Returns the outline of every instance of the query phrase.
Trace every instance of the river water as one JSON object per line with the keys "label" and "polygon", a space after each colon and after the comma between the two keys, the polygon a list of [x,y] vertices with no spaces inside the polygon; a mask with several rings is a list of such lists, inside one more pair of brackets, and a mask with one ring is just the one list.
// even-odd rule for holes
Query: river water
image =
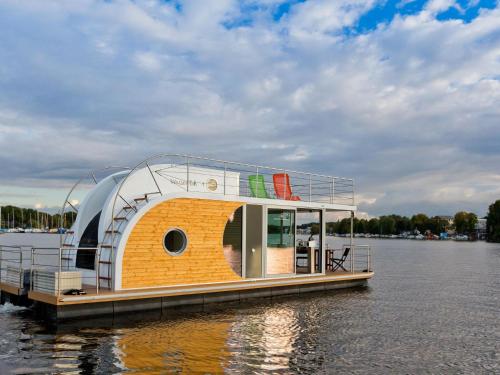
{"label": "river water", "polygon": [[433,374],[500,374],[500,244],[395,240],[370,240],[358,239],[357,243],[369,243],[373,248],[375,277],[369,282],[369,287],[261,301],[245,305],[226,304],[202,313],[186,313],[168,317],[135,314],[117,320],[103,319],[61,325],[55,328],[35,319],[29,310],[8,305],[0,306],[0,374],[12,372],[19,374],[48,373],[65,374],[152,373],[291,373],[310,374],[325,373],[386,374],[390,373]]}

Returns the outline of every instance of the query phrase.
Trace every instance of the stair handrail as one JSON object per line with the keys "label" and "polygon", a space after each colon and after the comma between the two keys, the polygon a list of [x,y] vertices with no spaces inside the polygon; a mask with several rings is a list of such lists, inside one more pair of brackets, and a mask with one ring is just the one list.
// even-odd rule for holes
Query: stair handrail
{"label": "stair handrail", "polygon": [[[96,178],[96,173],[110,170],[114,169],[129,170],[129,167],[111,165],[104,168],[97,169],[91,170],[79,178],[72,186],[68,192],[63,203],[59,212],[60,216],[60,220],[59,227],[63,229],[64,223],[64,215],[71,196],[77,187],[86,179],[91,178],[96,185],[98,182]],[[63,242],[66,237],[66,233],[63,234],[61,230],[60,237],[60,247],[63,247]]]}

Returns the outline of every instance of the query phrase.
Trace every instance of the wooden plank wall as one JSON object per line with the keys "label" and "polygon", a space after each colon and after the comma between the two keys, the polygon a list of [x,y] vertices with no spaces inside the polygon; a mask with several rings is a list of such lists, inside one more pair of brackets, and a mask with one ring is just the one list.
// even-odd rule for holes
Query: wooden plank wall
{"label": "wooden plank wall", "polygon": [[[122,289],[139,288],[185,284],[241,280],[239,276],[232,270],[224,256],[223,249],[223,234],[228,219],[237,208],[244,204],[240,202],[233,202],[198,199],[179,198],[164,202],[154,207],[142,217],[133,229],[126,245],[123,258],[122,273]],[[171,228],[180,228],[187,234],[188,244],[184,253],[178,256],[173,256],[164,251],[163,240],[165,233]]]}

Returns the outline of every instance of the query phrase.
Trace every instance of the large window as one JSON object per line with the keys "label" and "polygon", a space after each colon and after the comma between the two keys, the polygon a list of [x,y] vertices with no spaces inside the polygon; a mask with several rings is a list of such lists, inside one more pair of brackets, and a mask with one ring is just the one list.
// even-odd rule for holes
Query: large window
{"label": "large window", "polygon": [[291,210],[273,209],[268,209],[267,222],[267,275],[286,274],[294,273],[295,245],[295,211]]}
{"label": "large window", "polygon": [[268,247],[288,248],[289,247],[294,246],[295,230],[295,215],[294,211],[277,209],[268,209],[268,234],[267,243]]}
{"label": "large window", "polygon": [[[79,249],[77,250],[76,261],[76,267],[79,268],[94,270],[95,266],[95,260],[96,248],[98,244],[98,233],[99,223],[101,212],[99,212],[90,222],[87,226],[83,233],[79,243]],[[89,248],[88,250],[81,248]]]}

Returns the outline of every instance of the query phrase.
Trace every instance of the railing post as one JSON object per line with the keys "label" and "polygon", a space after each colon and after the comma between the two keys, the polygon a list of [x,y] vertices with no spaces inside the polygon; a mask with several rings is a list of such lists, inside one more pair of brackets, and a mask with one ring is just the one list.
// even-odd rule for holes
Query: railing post
{"label": "railing post", "polygon": [[283,199],[286,200],[286,184],[290,182],[288,180],[287,182],[286,174],[286,170],[284,170],[283,173]]}
{"label": "railing post", "polygon": [[372,247],[368,246],[368,272],[371,272],[371,248]]}
{"label": "railing post", "polygon": [[95,250],[95,261],[96,279],[96,294],[99,294],[99,275],[100,269],[99,271],[100,265],[99,261],[100,257],[100,249],[98,246]]}
{"label": "railing post", "polygon": [[354,211],[351,211],[350,230],[350,238],[351,258],[351,272],[354,273],[354,240],[353,236],[354,226]]}
{"label": "railing post", "polygon": [[23,271],[22,267],[23,259],[23,252],[22,247],[19,247],[20,256],[19,257],[19,288],[21,289],[23,285]]}
{"label": "railing post", "polygon": [[[260,197],[259,192],[259,186],[260,186],[258,182],[259,170],[258,166],[257,168],[256,166],[256,176],[255,188],[256,190],[255,195],[258,199],[259,195]],[[251,190],[250,193],[251,195]]]}
{"label": "railing post", "polygon": [[367,249],[366,258],[366,269],[369,270],[369,249]]}
{"label": "railing post", "polygon": [[31,249],[31,254],[30,271],[30,291],[33,291],[33,268],[35,252],[35,248],[33,246]]}
{"label": "railing post", "polygon": [[226,194],[226,178],[227,168],[227,164],[228,163],[224,162],[224,173],[223,190],[225,196]]}
{"label": "railing post", "polygon": [[189,192],[189,157],[186,157],[186,191]]}
{"label": "railing post", "polygon": [[146,165],[152,177],[157,189],[160,194],[160,195],[164,195],[163,194],[157,181],[148,163],[146,161]]}
{"label": "railing post", "polygon": [[111,278],[111,279],[108,284],[110,290],[114,290],[114,286],[115,272],[114,266],[116,261],[114,254],[115,253],[114,248],[115,250],[115,246],[113,245],[110,252],[111,256],[110,260],[111,264],[109,265],[111,268],[111,270],[108,269],[108,272]]}
{"label": "railing post", "polygon": [[61,275],[62,269],[61,265],[62,257],[62,249],[63,248],[59,247],[59,259],[58,270],[59,268],[58,277],[58,281],[57,292],[58,300],[59,300],[61,288]]}

